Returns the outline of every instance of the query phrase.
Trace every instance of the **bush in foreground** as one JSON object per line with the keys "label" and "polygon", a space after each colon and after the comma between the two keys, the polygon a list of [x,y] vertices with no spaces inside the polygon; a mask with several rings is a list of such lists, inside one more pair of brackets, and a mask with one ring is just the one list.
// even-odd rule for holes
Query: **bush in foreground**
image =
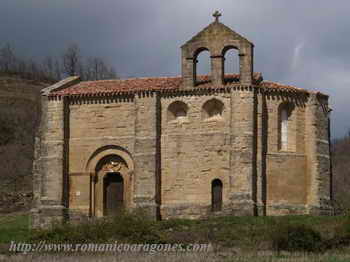
{"label": "bush in foreground", "polygon": [[137,210],[133,212],[122,212],[116,217],[109,217],[98,219],[91,221],[86,221],[79,224],[63,223],[65,224],[54,224],[48,229],[33,230],[31,237],[31,241],[36,242],[44,240],[53,243],[61,243],[65,242],[72,243],[80,243],[93,242],[97,243],[121,240],[131,243],[160,243],[161,241],[158,231],[155,226],[156,222],[151,220],[142,210]]}
{"label": "bush in foreground", "polygon": [[308,226],[304,225],[283,224],[277,227],[275,232],[273,232],[272,237],[273,248],[277,251],[283,250],[292,252],[297,251],[316,252],[322,249],[323,242],[320,233]]}
{"label": "bush in foreground", "polygon": [[109,217],[91,220],[77,224],[70,223],[53,225],[50,229],[42,230],[35,230],[31,232],[29,241],[36,242],[44,240],[48,243],[111,243],[117,241],[121,243],[133,243],[137,244],[146,243],[150,244],[159,243],[181,243],[185,244],[196,243],[211,243],[217,250],[235,248],[247,251],[267,250],[295,252],[318,252],[322,253],[326,251],[346,249],[350,243],[350,221],[348,217],[321,217],[303,216],[269,217],[220,217],[203,220],[172,219],[160,221],[153,221],[141,210],[136,210],[132,212],[124,212],[115,217]]}

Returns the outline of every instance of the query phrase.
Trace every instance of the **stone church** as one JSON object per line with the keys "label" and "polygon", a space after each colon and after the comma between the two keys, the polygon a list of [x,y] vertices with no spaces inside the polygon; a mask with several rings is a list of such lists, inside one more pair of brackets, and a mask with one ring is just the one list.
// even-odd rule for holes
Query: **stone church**
{"label": "stone church", "polygon": [[[33,227],[45,226],[53,219],[79,219],[83,217],[99,217],[118,214],[121,210],[142,207],[155,219],[182,218],[202,218],[219,215],[249,215],[254,216],[296,214],[331,214],[332,210],[329,116],[328,95],[322,93],[264,80],[261,74],[254,72],[253,43],[220,22],[216,11],[214,21],[182,46],[181,66],[183,75],[176,77],[135,78],[122,80],[81,81],[79,77],[70,77],[42,90],[42,114],[40,128],[36,137],[35,158],[33,169],[34,189]],[[239,74],[225,74],[224,62],[226,54],[231,48],[238,50]],[[211,71],[209,75],[197,75],[197,57],[203,51],[210,51]]]}

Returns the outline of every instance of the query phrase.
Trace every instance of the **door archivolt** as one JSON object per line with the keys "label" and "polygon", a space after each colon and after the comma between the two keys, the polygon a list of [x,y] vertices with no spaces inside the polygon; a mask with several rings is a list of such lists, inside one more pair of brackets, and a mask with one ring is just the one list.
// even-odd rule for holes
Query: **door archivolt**
{"label": "door archivolt", "polygon": [[127,208],[131,206],[132,182],[132,178],[131,173],[125,160],[117,155],[107,155],[100,160],[97,164],[95,174],[92,180],[92,196],[93,215],[100,217],[106,215],[106,211],[105,207],[106,203],[106,188],[105,181],[108,174],[116,174],[120,175],[123,181],[123,193],[122,197],[123,201],[123,208]]}

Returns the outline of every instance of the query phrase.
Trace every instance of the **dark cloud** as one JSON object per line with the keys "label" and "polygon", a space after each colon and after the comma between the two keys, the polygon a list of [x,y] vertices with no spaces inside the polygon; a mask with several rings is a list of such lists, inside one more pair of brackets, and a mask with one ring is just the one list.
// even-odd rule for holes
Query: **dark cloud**
{"label": "dark cloud", "polygon": [[113,64],[122,77],[180,75],[180,46],[212,21],[211,13],[218,8],[223,14],[221,21],[255,43],[255,70],[263,73],[265,79],[296,85],[300,87],[324,92],[330,94],[330,100],[334,111],[332,115],[333,137],[343,136],[350,127],[347,114],[348,108],[350,77],[348,73],[350,68],[350,54],[347,49],[350,45],[348,10],[350,6],[350,1],[340,0],[331,2],[323,0],[313,1],[282,1],[270,0],[258,1],[198,0],[194,1],[182,0],[173,1],[155,0],[142,1],[136,0],[123,1],[119,0],[64,0],[56,1],[34,0],[13,0],[1,2],[0,23],[1,41],[12,43],[21,55],[36,57],[60,54],[68,44],[75,42],[80,45],[84,54],[103,57]]}

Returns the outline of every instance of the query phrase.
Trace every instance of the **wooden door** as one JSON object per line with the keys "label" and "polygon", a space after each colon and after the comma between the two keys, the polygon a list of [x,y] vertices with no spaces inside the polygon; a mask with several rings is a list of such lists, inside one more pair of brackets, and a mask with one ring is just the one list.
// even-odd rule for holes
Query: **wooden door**
{"label": "wooden door", "polygon": [[109,173],[105,176],[104,181],[104,215],[115,215],[123,208],[124,196],[124,184],[122,176],[118,173]]}

